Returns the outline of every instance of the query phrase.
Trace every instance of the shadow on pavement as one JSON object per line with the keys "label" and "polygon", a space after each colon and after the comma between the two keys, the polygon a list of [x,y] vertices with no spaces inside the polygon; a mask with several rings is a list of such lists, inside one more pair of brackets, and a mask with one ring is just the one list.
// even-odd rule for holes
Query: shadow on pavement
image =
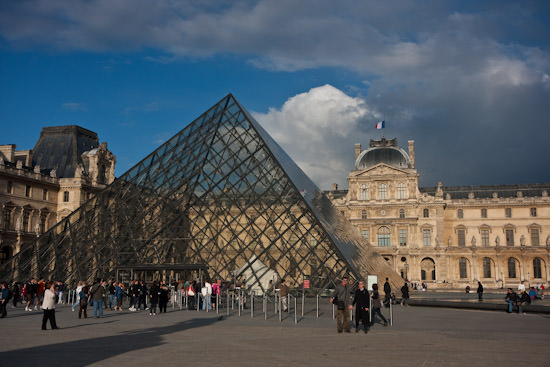
{"label": "shadow on pavement", "polygon": [[[211,325],[222,318],[202,318],[183,321],[176,324],[164,327],[135,330],[115,335],[47,345],[9,351],[2,353],[2,361],[22,361],[23,364],[16,362],[18,366],[60,366],[70,361],[70,366],[86,366],[122,354],[134,351],[157,346],[163,343],[163,335]],[[58,330],[48,330],[48,334],[44,333],[45,340],[50,333],[63,333],[65,329]]]}

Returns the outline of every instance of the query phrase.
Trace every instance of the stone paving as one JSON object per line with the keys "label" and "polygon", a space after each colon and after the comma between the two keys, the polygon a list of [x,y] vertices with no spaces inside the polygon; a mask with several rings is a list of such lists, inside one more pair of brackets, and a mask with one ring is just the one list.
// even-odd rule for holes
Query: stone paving
{"label": "stone paving", "polygon": [[[386,328],[377,323],[366,336],[363,331],[338,334],[332,316],[331,306],[322,298],[320,318],[316,318],[315,299],[307,301],[304,318],[298,313],[299,323],[294,325],[293,309],[279,322],[270,306],[267,321],[259,304],[252,320],[249,309],[245,309],[239,317],[234,309],[228,317],[222,309],[219,316],[214,312],[169,310],[167,314],[151,316],[145,311],[133,312],[105,312],[105,318],[78,319],[68,306],[58,307],[56,314],[60,330],[40,330],[42,313],[8,309],[8,317],[0,321],[3,343],[0,343],[0,365],[33,366],[218,366],[331,366],[364,365],[419,366],[484,366],[488,365],[550,366],[550,315],[538,314],[507,314],[503,312],[417,307],[394,307],[394,325]],[[383,313],[388,317],[388,310],[384,308]]]}

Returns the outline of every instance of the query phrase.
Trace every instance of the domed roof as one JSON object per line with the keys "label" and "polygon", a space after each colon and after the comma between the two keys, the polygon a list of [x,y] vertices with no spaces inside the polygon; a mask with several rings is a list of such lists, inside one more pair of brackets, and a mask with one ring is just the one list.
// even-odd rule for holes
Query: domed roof
{"label": "domed roof", "polygon": [[383,139],[379,141],[371,140],[370,148],[362,152],[358,157],[355,163],[355,170],[363,170],[376,165],[380,163],[384,163],[397,168],[411,168],[411,163],[408,155],[404,150],[397,146],[397,140],[395,139],[389,140]]}

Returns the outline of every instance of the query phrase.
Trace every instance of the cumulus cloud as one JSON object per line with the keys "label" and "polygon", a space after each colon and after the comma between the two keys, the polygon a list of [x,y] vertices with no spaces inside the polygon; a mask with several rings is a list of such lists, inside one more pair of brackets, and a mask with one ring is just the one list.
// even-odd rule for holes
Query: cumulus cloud
{"label": "cumulus cloud", "polygon": [[348,143],[357,137],[357,133],[362,130],[362,126],[374,121],[375,115],[368,107],[363,99],[358,97],[351,97],[331,85],[323,85],[289,98],[280,109],[271,107],[267,113],[254,113],[253,115],[309,176],[322,188],[329,188],[332,183],[338,182],[345,178],[353,164],[353,144]]}

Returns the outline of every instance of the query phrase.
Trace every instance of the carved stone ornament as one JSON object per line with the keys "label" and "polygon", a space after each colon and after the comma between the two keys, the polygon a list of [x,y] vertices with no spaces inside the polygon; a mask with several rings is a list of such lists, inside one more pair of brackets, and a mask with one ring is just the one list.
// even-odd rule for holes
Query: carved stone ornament
{"label": "carved stone ornament", "polygon": [[542,197],[548,197],[548,193],[545,189],[542,193]]}
{"label": "carved stone ornament", "polygon": [[473,247],[477,246],[476,245],[476,239],[473,235],[471,241],[472,248]]}
{"label": "carved stone ornament", "polygon": [[520,244],[523,248],[525,245],[525,241],[526,243],[525,236],[522,234],[520,237]]}
{"label": "carved stone ornament", "polygon": [[495,243],[496,247],[499,247],[500,245],[500,239],[498,235],[497,235],[495,239]]}

